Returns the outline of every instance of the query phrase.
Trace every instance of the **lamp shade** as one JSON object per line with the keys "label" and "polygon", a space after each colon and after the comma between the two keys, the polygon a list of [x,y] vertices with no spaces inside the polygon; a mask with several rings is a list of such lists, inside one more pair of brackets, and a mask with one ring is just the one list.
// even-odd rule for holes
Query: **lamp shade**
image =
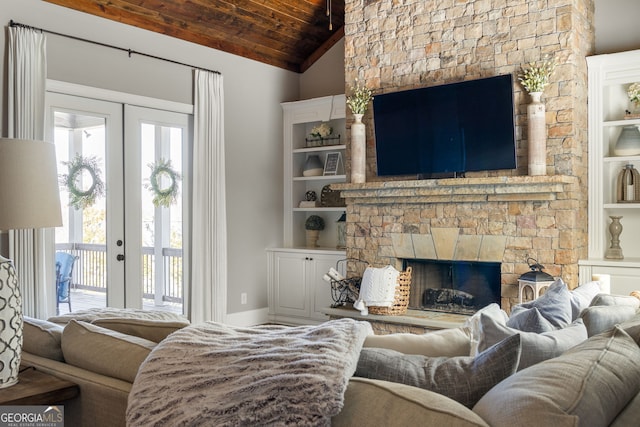
{"label": "lamp shade", "polygon": [[55,147],[52,143],[41,141],[5,138],[0,138],[0,206],[0,230],[53,227],[61,226],[62,222],[56,160]]}

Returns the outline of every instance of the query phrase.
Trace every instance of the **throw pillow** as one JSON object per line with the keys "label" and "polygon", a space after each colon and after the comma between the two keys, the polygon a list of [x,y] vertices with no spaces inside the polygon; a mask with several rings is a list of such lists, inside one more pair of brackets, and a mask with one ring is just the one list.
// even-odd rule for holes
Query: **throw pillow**
{"label": "throw pillow", "polygon": [[591,281],[577,287],[570,292],[572,312],[572,321],[578,318],[582,310],[588,307],[592,301],[601,291],[599,282],[595,281]]}
{"label": "throw pillow", "polygon": [[598,294],[592,301],[590,305],[593,306],[624,305],[628,305],[633,307],[637,309],[640,308],[640,301],[638,298],[631,296],[616,295],[606,294]]}
{"label": "throw pillow", "polygon": [[470,331],[464,327],[452,328],[420,334],[402,333],[397,333],[385,335],[367,335],[363,347],[369,347],[384,348],[394,350],[406,354],[414,354],[434,357],[439,356],[468,356],[470,351]]}
{"label": "throw pillow", "polygon": [[508,320],[508,316],[504,310],[502,310],[498,304],[492,303],[479,310],[466,320],[463,327],[467,328],[470,332],[471,338],[470,356],[476,356],[478,353],[478,344],[481,339],[482,332],[480,322],[480,316],[484,314],[485,315],[494,318],[498,321],[503,323]]}
{"label": "throw pillow", "polygon": [[117,318],[105,318],[95,320],[91,323],[105,328],[126,334],[142,338],[158,343],[164,339],[170,334],[190,324],[187,320],[155,320],[139,319]]}
{"label": "throw pillow", "polygon": [[71,320],[65,327],[62,334],[62,349],[66,363],[94,372],[133,383],[140,365],[144,361],[156,344],[151,341],[117,332],[88,323]]}
{"label": "throw pillow", "polygon": [[61,340],[63,328],[59,325],[39,319],[23,316],[23,351],[39,356],[58,361],[64,361],[61,345]]}
{"label": "throw pillow", "polygon": [[538,308],[542,316],[546,319],[556,328],[561,328],[567,326],[572,320],[571,295],[566,285],[560,278],[550,286],[545,293],[533,301],[517,305],[512,308],[512,317],[522,310],[534,308]]}
{"label": "throw pillow", "polygon": [[507,378],[484,395],[472,410],[479,415],[492,427],[528,427],[532,425],[549,426],[608,426],[616,416],[635,395],[640,387],[640,349],[633,339],[620,328],[616,327],[605,333],[597,335],[571,349],[559,357],[541,363]]}
{"label": "throw pillow", "polygon": [[436,392],[457,401],[470,408],[490,389],[505,378],[515,373],[519,362],[521,349],[519,335],[514,335],[484,351],[474,358],[469,356],[449,357],[429,357],[418,355],[407,355],[393,350],[376,348],[363,348],[356,369],[355,376],[401,383]]}
{"label": "throw pillow", "polygon": [[478,350],[482,351],[510,336],[518,334],[521,336],[522,354],[518,370],[521,370],[545,360],[558,356],[570,348],[584,341],[588,338],[586,329],[581,319],[577,320],[565,328],[539,334],[530,332],[525,332],[510,328],[503,322],[498,321],[490,316],[481,315],[481,320],[482,338],[478,346]]}
{"label": "throw pillow", "polygon": [[528,332],[542,333],[551,331],[557,329],[547,320],[546,320],[537,307],[534,307],[529,309],[523,309],[511,315],[506,324],[507,326],[521,331]]}
{"label": "throw pillow", "polygon": [[615,325],[633,318],[636,312],[636,308],[629,306],[591,306],[593,307],[588,307],[581,312],[580,317],[583,321],[587,330],[589,337],[596,335],[614,327]]}

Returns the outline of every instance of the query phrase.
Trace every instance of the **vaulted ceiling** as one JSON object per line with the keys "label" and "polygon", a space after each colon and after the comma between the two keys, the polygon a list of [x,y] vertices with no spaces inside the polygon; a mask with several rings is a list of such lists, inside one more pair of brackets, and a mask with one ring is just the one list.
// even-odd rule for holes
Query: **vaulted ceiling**
{"label": "vaulted ceiling", "polygon": [[[344,0],[242,0],[234,1],[212,0],[44,0],[52,3],[188,41],[258,61],[291,71],[303,72],[336,43],[344,35]],[[329,7],[331,14],[327,15]]]}

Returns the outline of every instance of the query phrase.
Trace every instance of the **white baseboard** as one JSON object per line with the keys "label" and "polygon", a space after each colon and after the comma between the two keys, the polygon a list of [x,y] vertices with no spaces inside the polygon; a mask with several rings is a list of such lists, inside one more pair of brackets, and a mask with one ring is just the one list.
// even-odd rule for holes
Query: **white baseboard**
{"label": "white baseboard", "polygon": [[268,312],[268,308],[266,307],[264,308],[234,313],[228,313],[225,318],[225,323],[236,326],[251,326],[263,324],[267,323],[269,321]]}

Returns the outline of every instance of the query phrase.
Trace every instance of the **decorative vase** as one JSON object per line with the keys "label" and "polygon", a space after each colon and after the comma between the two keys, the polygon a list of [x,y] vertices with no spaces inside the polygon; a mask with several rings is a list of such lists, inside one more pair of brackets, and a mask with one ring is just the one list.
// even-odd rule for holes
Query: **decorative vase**
{"label": "decorative vase", "polygon": [[531,176],[546,175],[546,134],[545,107],[541,100],[542,91],[529,93],[533,101],[527,107],[528,129],[528,174]]}
{"label": "decorative vase", "polygon": [[0,388],[5,388],[13,385],[17,383],[21,357],[23,323],[21,294],[19,289],[18,282],[14,267],[12,262],[0,256],[0,344],[2,349],[0,352]]}
{"label": "decorative vase", "polygon": [[605,253],[605,259],[623,259],[624,257],[620,245],[620,241],[619,237],[623,229],[622,225],[620,222],[621,216],[611,216],[609,217],[612,221],[609,226],[609,230],[611,237],[611,241],[610,248],[607,249]]}
{"label": "decorative vase", "polygon": [[640,173],[636,170],[632,164],[627,164],[618,175],[616,189],[618,203],[635,203],[640,201]]}
{"label": "decorative vase", "polygon": [[320,230],[306,230],[306,246],[309,247],[318,247],[317,242],[319,238],[319,236]]}
{"label": "decorative vase", "polygon": [[640,132],[637,126],[624,126],[618,138],[613,151],[616,156],[631,156],[640,154]]}
{"label": "decorative vase", "polygon": [[316,176],[322,176],[324,169],[323,165],[318,155],[309,155],[307,158],[303,168],[303,176],[307,177]]}
{"label": "decorative vase", "polygon": [[364,183],[366,180],[366,139],[365,126],[362,122],[363,114],[354,114],[355,121],[351,126],[351,183]]}

